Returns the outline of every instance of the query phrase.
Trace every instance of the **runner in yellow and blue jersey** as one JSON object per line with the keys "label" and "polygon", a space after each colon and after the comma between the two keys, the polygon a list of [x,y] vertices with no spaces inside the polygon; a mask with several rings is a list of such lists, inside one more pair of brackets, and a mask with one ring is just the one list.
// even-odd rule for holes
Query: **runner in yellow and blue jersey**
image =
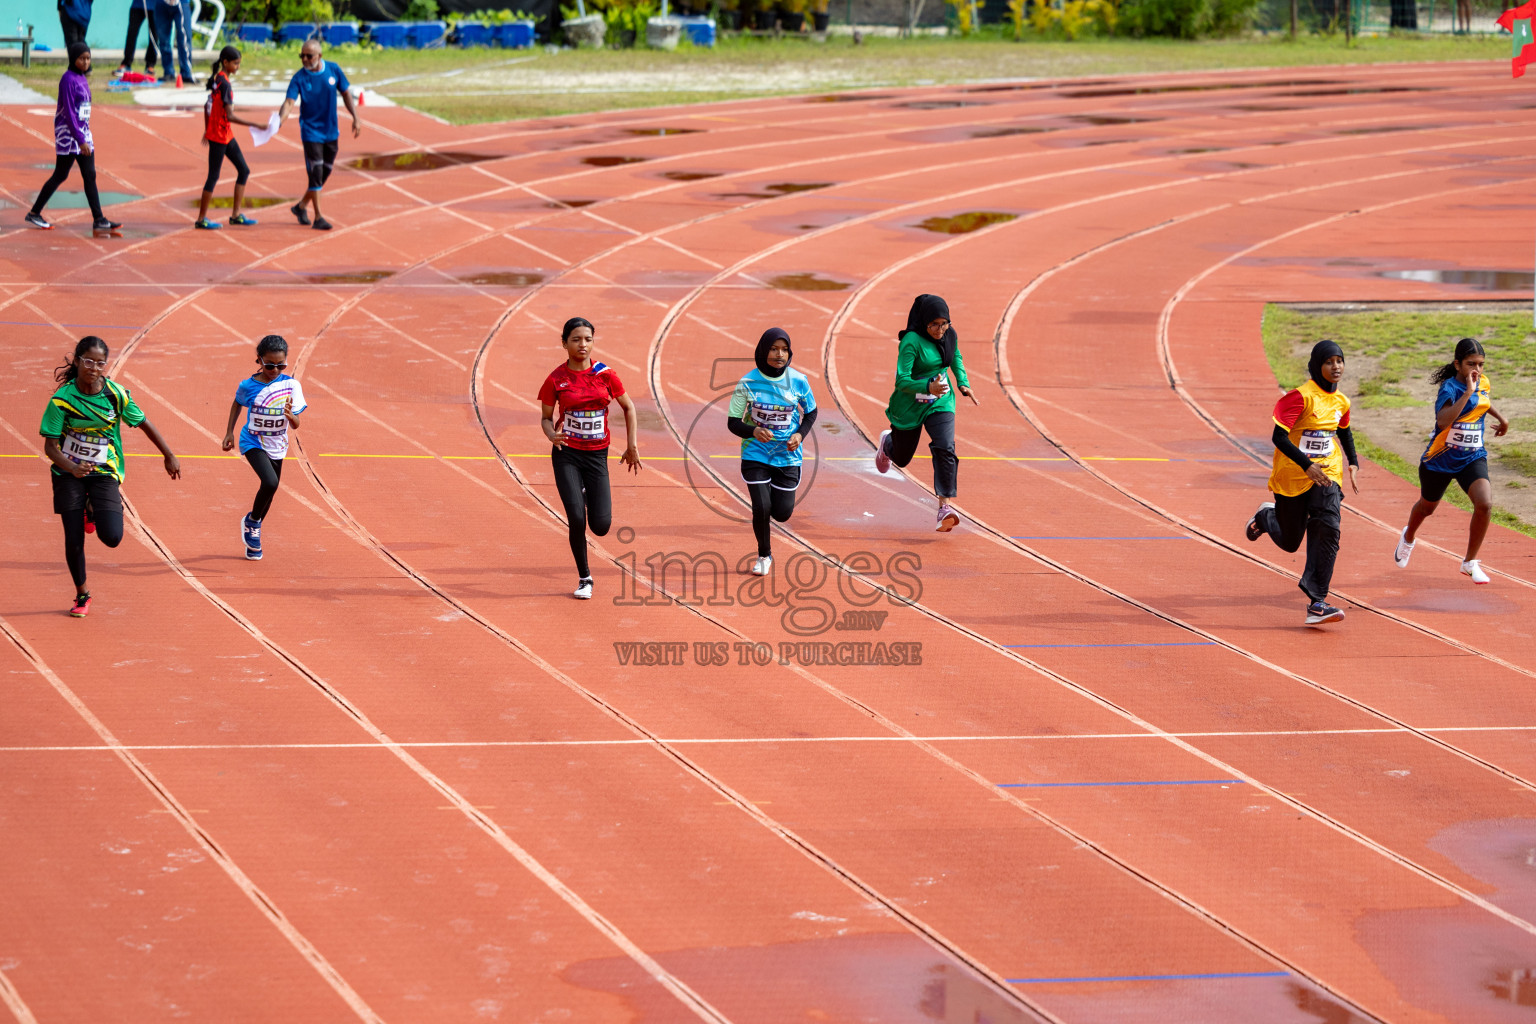
{"label": "runner in yellow and blue jersey", "polygon": [[732,397],[727,418],[728,429],[741,439],[741,470],[751,498],[753,527],[759,551],[751,572],[763,577],[771,573],[770,520],[787,523],[793,512],[803,458],[803,438],[811,431],[817,416],[814,396],[806,376],[789,367],[793,352],[788,334],[777,326],[764,332],[755,349],[756,368],[741,378]]}
{"label": "runner in yellow and blue jersey", "polygon": [[109,349],[100,337],[88,336],[78,342],[72,357],[54,372],[59,387],[49,401],[40,424],[45,456],[50,459],[54,510],[61,518],[65,535],[65,559],[78,592],[69,613],[80,618],[88,613],[92,597],[86,585],[84,534],[94,531],[106,546],[116,548],[123,538],[123,512],[120,489],[125,473],[121,426],[140,427],[162,454],[167,473],[173,480],[180,477],[179,461],[136,403],[129,391],[106,377]]}
{"label": "runner in yellow and blue jersey", "polygon": [[1485,417],[1492,416],[1496,422],[1496,436],[1504,436],[1510,424],[1491,404],[1491,384],[1483,372],[1486,356],[1482,345],[1473,338],[1461,338],[1455,349],[1452,362],[1438,368],[1429,380],[1440,387],[1435,402],[1436,424],[1419,467],[1421,497],[1411,509],[1409,522],[1401,534],[1393,556],[1397,565],[1406,569],[1420,526],[1435,510],[1452,480],[1460,485],[1474,505],[1465,558],[1459,570],[1479,585],[1491,582],[1477,557],[1491,518],[1491,492],[1484,439]]}
{"label": "runner in yellow and blue jersey", "polygon": [[1298,585],[1310,599],[1305,620],[1310,626],[1344,619],[1344,611],[1326,602],[1340,542],[1340,513],[1345,459],[1354,493],[1360,493],[1356,477],[1358,465],[1350,424],[1350,400],[1338,387],[1344,373],[1345,361],[1341,347],[1329,339],[1315,344],[1308,363],[1309,379],[1281,397],[1274,407],[1272,441],[1275,449],[1269,486],[1275,501],[1263,503],[1246,526],[1246,537],[1253,542],[1266,533],[1285,552],[1296,552],[1305,537],[1307,544],[1306,563]]}

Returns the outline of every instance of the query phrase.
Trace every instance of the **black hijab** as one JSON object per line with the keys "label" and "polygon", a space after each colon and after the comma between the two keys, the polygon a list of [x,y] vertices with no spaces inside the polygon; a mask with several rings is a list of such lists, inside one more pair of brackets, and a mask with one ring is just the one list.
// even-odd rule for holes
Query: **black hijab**
{"label": "black hijab", "polygon": [[758,341],[755,352],[755,361],[757,368],[762,375],[775,380],[788,369],[788,362],[783,370],[778,370],[770,366],[767,361],[767,356],[774,343],[779,340],[784,340],[791,362],[792,360],[792,350],[789,335],[782,328],[774,327],[764,332]]}
{"label": "black hijab", "polygon": [[76,41],[68,45],[67,52],[68,65],[67,70],[75,70],[74,66],[79,56],[90,51],[90,47],[82,41]]}
{"label": "black hijab", "polygon": [[1332,340],[1326,339],[1317,343],[1314,347],[1309,358],[1308,369],[1310,378],[1325,391],[1331,393],[1336,390],[1337,385],[1322,376],[1321,369],[1324,362],[1335,356],[1344,357],[1343,349]]}
{"label": "black hijab", "polygon": [[[927,330],[928,324],[937,319],[950,320],[950,314],[946,303],[941,297],[930,294],[920,294],[914,301],[908,316],[906,328],[898,336],[898,340],[908,332],[914,332],[926,340],[933,341]],[[957,351],[958,339],[952,324],[936,343],[941,351],[941,366],[951,367]]]}

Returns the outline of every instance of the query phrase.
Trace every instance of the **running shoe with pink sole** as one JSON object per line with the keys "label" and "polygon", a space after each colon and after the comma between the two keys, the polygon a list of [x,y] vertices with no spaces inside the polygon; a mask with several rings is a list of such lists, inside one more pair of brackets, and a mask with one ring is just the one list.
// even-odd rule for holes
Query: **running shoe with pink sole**
{"label": "running shoe with pink sole", "polygon": [[876,470],[883,474],[888,472],[892,462],[886,451],[886,444],[891,432],[890,430],[885,430],[880,435],[874,460]]}

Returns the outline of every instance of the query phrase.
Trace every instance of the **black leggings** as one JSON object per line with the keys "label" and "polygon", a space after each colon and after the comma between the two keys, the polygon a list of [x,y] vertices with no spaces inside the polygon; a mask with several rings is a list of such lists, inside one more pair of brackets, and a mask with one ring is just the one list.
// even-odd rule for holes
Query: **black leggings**
{"label": "black leggings", "polygon": [[274,460],[263,449],[250,449],[243,454],[259,478],[260,484],[250,515],[251,519],[258,522],[264,519],[269,510],[273,499],[279,487],[284,460]]}
{"label": "black leggings", "polygon": [[40,190],[31,212],[40,216],[43,209],[59,187],[67,178],[71,167],[78,162],[83,181],[85,194],[94,218],[98,220],[104,219],[97,186],[93,154],[83,153],[57,154],[54,172]]}
{"label": "black leggings", "polygon": [[82,479],[54,472],[53,477],[54,510],[60,515],[65,535],[65,558],[73,581],[78,588],[86,582],[84,510],[86,503],[90,502],[97,536],[108,548],[115,548],[120,544],[124,533],[123,511],[118,481],[104,474],[94,474]]}
{"label": "black leggings", "polygon": [[134,62],[134,55],[141,26],[149,20],[145,50],[145,71],[152,71],[157,62],[157,49],[154,36],[153,20],[148,12],[145,0],[134,0],[130,7],[123,55],[121,66],[131,70]]}
{"label": "black leggings", "polygon": [[552,449],[552,462],[556,486],[568,520],[570,546],[580,578],[587,579],[590,575],[587,553],[586,529],[590,526],[592,533],[604,537],[611,527],[612,509],[608,470],[608,448],[590,451],[561,446]]}
{"label": "black leggings", "polygon": [[958,460],[955,451],[954,414],[950,412],[937,412],[929,415],[916,427],[909,429],[892,428],[887,442],[886,453],[895,465],[905,468],[914,456],[924,427],[929,434],[935,493],[939,498],[954,498],[957,494]]}
{"label": "black leggings", "polygon": [[213,192],[217,186],[225,155],[237,172],[236,186],[245,186],[249,176],[249,168],[242,154],[237,140],[233,139],[227,143],[208,142],[208,175],[204,187],[204,192]]}
{"label": "black leggings", "polygon": [[753,529],[758,545],[758,557],[770,557],[771,521],[787,522],[793,513],[800,474],[800,466],[774,466],[754,460],[744,460],[740,466],[751,499]]}
{"label": "black leggings", "polygon": [[1275,509],[1260,509],[1255,518],[1259,525],[1282,550],[1293,553],[1298,550],[1304,537],[1307,543],[1306,566],[1297,586],[1312,600],[1321,601],[1327,597],[1340,545],[1340,515],[1342,491],[1339,485],[1331,483],[1325,488],[1311,487],[1299,496],[1274,495]]}

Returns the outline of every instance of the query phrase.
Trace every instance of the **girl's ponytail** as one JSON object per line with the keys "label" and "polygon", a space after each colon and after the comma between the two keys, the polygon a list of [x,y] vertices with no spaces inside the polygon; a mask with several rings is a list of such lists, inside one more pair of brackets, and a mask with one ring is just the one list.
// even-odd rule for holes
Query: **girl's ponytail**
{"label": "girl's ponytail", "polygon": [[214,59],[211,66],[211,70],[206,83],[207,90],[211,91],[214,87],[214,77],[222,71],[222,64],[226,61],[237,61],[241,59],[241,51],[233,45],[225,45]]}
{"label": "girl's ponytail", "polygon": [[1472,338],[1464,337],[1459,340],[1454,351],[1453,362],[1445,364],[1432,372],[1429,378],[1430,383],[1438,386],[1459,375],[1455,364],[1473,355],[1487,355],[1481,343]]}

